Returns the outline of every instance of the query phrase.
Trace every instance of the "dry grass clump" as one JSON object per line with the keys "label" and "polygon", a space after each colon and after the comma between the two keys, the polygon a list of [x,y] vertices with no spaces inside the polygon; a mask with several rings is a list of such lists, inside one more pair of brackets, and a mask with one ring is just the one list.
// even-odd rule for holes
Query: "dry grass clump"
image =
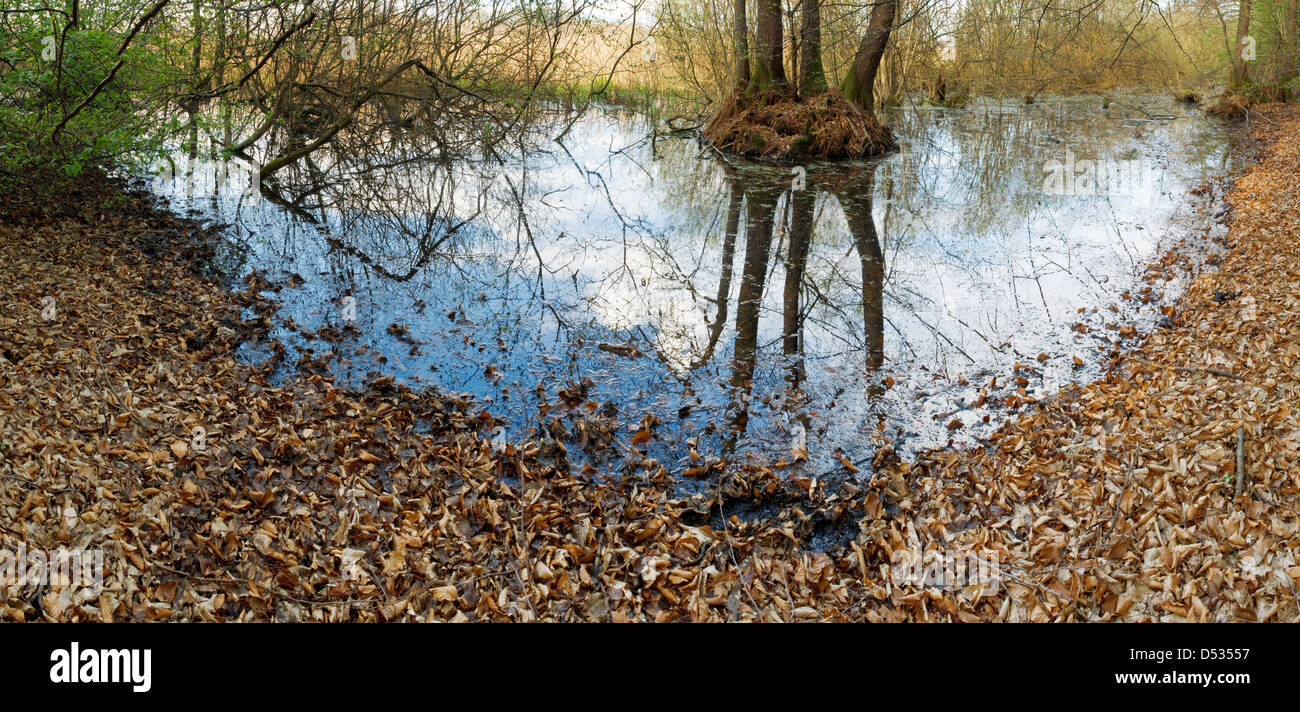
{"label": "dry grass clump", "polygon": [[1227,121],[1234,121],[1244,119],[1250,111],[1250,101],[1244,96],[1235,92],[1227,91],[1220,98],[1218,102],[1207,110],[1208,114]]}
{"label": "dry grass clump", "polygon": [[837,90],[833,89],[819,96],[803,98],[777,92],[737,93],[728,98],[704,132],[704,138],[726,153],[758,158],[779,159],[818,158],[833,159],[856,158],[886,153],[897,148],[892,133],[872,116],[861,111]]}

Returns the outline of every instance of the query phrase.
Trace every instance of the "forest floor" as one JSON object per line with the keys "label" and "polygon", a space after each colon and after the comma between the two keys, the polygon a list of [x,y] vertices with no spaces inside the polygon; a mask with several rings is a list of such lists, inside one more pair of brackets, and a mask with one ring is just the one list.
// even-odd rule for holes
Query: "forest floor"
{"label": "forest floor", "polygon": [[[534,442],[492,449],[489,425],[468,404],[375,381],[364,392],[344,391],[307,372],[276,388],[231,354],[249,328],[240,311],[261,308],[256,284],[235,292],[201,270],[215,237],[135,196],[104,206],[122,191],[111,181],[88,181],[80,197],[52,202],[14,188],[0,194],[0,551],[102,550],[103,590],[0,579],[0,620],[850,620],[1197,620],[1297,620],[1300,535],[1300,118],[1291,107],[1264,106],[1250,118],[1261,156],[1232,187],[1229,242],[1216,267],[1194,281],[1163,327],[1117,359],[1104,379],[1026,408],[979,448],[930,452],[908,463],[881,456],[871,478],[828,492],[824,484],[750,465],[720,473],[713,499],[679,500],[662,467],[633,476],[570,474],[540,464]],[[1246,477],[1238,479],[1238,432]]]}

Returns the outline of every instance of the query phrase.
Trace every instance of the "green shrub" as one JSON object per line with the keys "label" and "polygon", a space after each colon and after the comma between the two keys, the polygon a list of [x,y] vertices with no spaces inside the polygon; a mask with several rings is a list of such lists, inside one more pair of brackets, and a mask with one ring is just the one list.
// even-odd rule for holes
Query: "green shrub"
{"label": "green shrub", "polygon": [[160,51],[150,50],[140,35],[119,55],[123,35],[96,29],[72,29],[66,34],[61,55],[57,50],[59,37],[31,13],[9,17],[6,29],[11,30],[0,41],[0,169],[12,175],[38,175],[56,181],[73,177],[89,168],[128,169],[149,165],[162,154],[163,141],[179,122],[161,111],[164,83],[170,72]]}

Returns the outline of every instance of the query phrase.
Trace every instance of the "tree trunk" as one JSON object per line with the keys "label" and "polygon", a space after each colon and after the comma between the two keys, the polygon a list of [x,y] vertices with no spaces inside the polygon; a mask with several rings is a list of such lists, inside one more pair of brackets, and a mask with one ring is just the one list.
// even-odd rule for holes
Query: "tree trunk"
{"label": "tree trunk", "polygon": [[[217,10],[217,47],[214,61],[215,85],[220,87],[225,85],[225,68],[228,54],[227,41],[226,6],[220,6]],[[223,97],[218,100],[221,107],[222,127],[223,133],[221,146],[230,146],[233,142],[233,131],[232,114],[229,101]],[[214,156],[219,147],[213,146]]]}
{"label": "tree trunk", "polygon": [[820,0],[802,0],[801,13],[801,27],[800,92],[807,97],[823,93],[828,89],[821,57],[821,41]]}
{"label": "tree trunk", "polygon": [[855,104],[865,113],[874,117],[873,84],[893,26],[897,7],[897,0],[879,0],[872,10],[867,29],[857,50],[853,61],[849,68],[841,87],[846,97]]}
{"label": "tree trunk", "polygon": [[782,29],[781,0],[758,0],[757,9],[757,23],[755,59],[751,74],[750,91],[759,91],[767,89],[783,90],[787,85],[783,61],[783,49],[784,39]]}
{"label": "tree trunk", "polygon": [[[1300,23],[1297,18],[1297,0],[1288,0],[1286,11],[1286,32],[1285,37],[1286,49],[1283,55],[1286,59],[1282,78],[1280,83],[1285,84],[1292,82],[1300,72]],[[1296,94],[1292,90],[1292,95]]]}
{"label": "tree trunk", "polygon": [[735,0],[734,7],[734,35],[736,56],[737,60],[736,67],[736,88],[741,91],[748,86],[750,79],[750,55],[748,43],[748,31],[746,11],[746,0]]}
{"label": "tree trunk", "polygon": [[1232,75],[1230,81],[1230,88],[1238,89],[1244,86],[1248,79],[1247,61],[1243,56],[1243,42],[1250,32],[1251,8],[1251,0],[1240,0],[1237,27],[1237,39],[1232,67]]}
{"label": "tree trunk", "polygon": [[891,100],[900,98],[904,95],[903,86],[903,73],[901,67],[901,60],[898,55],[898,52],[891,52],[886,59],[888,96]]}
{"label": "tree trunk", "polygon": [[[191,53],[191,76],[196,78],[200,76],[202,55],[202,33],[201,28],[202,20],[199,0],[194,0],[192,4],[193,45]],[[190,98],[187,102],[188,126],[187,156],[192,160],[197,157],[198,149],[198,124],[197,119],[198,107],[196,99]],[[195,86],[193,92],[197,93],[204,88],[200,86]]]}

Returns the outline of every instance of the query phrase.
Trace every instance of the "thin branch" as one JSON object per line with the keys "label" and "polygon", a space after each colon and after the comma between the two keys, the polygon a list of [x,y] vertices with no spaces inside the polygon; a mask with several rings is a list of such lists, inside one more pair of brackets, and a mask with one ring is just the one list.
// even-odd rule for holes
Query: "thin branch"
{"label": "thin branch", "polygon": [[[71,112],[65,115],[51,133],[50,138],[51,142],[55,141],[65,126],[94,100],[113,79],[125,62],[125,58],[120,58],[112,69],[85,99],[80,102]],[[120,46],[115,56],[121,57],[134,38],[145,25],[163,10],[170,0],[160,0],[157,4],[136,24]]]}

